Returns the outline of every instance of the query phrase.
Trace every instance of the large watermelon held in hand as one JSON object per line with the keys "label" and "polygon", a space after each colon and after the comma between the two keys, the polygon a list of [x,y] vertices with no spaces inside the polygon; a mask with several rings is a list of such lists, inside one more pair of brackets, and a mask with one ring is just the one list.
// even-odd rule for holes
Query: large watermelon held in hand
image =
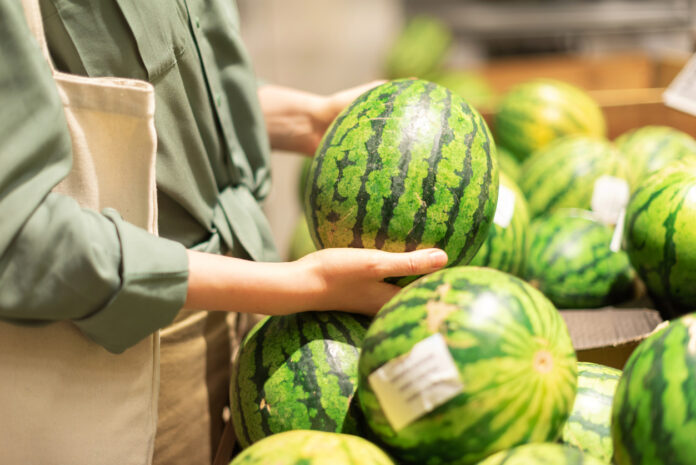
{"label": "large watermelon held in hand", "polygon": [[635,274],[624,251],[610,249],[614,232],[612,228],[598,221],[590,212],[572,209],[562,209],[552,214],[535,219],[530,225],[529,234],[529,248],[526,256],[524,277],[547,296],[558,308],[592,308],[615,304],[628,300],[633,295]]}
{"label": "large watermelon held in hand", "polygon": [[612,433],[614,448],[614,460],[617,465],[693,465],[696,461],[696,314],[689,314],[677,320],[671,321],[668,326],[651,335],[639,345],[627,361],[615,395],[612,414]]}
{"label": "large watermelon held in hand", "polygon": [[512,88],[504,95],[495,118],[495,127],[498,141],[513,152],[520,160],[524,160],[534,152],[544,147],[554,140],[567,135],[580,134],[598,137],[603,137],[607,131],[604,117],[598,104],[584,91],[567,83],[548,79],[539,79],[520,84]]}
{"label": "large watermelon held in hand", "polygon": [[567,444],[576,447],[593,456],[602,460],[607,463],[611,462],[613,454],[613,447],[611,433],[611,419],[613,400],[622,371],[607,366],[586,362],[578,362],[578,389],[573,410],[563,429],[562,441]]}
{"label": "large watermelon held in hand", "polygon": [[648,291],[665,318],[669,318],[696,310],[696,165],[679,164],[666,167],[655,173],[639,185],[632,197],[627,208],[624,235],[625,247],[631,262],[646,285]]}
{"label": "large watermelon held in hand", "polygon": [[519,276],[522,271],[526,250],[527,231],[530,219],[525,199],[516,184],[501,172],[500,177],[500,188],[495,216],[487,238],[471,262],[471,266],[483,266],[493,268]]}
{"label": "large watermelon held in hand", "polygon": [[580,451],[571,447],[558,444],[544,443],[537,444],[529,444],[516,447],[512,449],[500,452],[479,463],[479,465],[605,465],[605,463],[589,455],[585,455]]}
{"label": "large watermelon held in hand", "polygon": [[[519,186],[527,199],[532,217],[550,213],[559,208],[599,209],[602,214],[616,200],[628,201],[630,191],[627,179],[628,167],[621,153],[609,142],[603,139],[584,136],[571,136],[556,141],[537,152],[522,165]],[[619,212],[626,203],[622,203],[611,211],[615,214],[607,221],[615,223]]]}
{"label": "large watermelon held in hand", "polygon": [[667,126],[645,126],[622,134],[614,142],[630,162],[631,170],[631,185],[635,188],[644,178],[675,161],[683,161],[690,158],[696,162],[696,140],[688,134]]}
{"label": "large watermelon held in hand", "polygon": [[[389,452],[402,463],[437,465],[442,464],[462,465],[473,464],[494,452],[527,442],[551,441],[557,439],[573,405],[577,383],[575,354],[563,319],[548,299],[520,279],[494,269],[474,267],[455,267],[430,274],[406,287],[382,308],[368,329],[359,362],[359,400],[369,427]],[[422,399],[434,409],[403,419],[402,411],[414,412],[411,399]],[[381,396],[376,388],[385,373],[395,374],[388,381],[388,396]],[[392,398],[411,395],[404,405],[394,404]]]}
{"label": "large watermelon held in hand", "polygon": [[362,438],[345,434],[313,431],[290,431],[271,436],[262,440],[241,452],[229,465],[396,465],[389,457],[375,445]]}
{"label": "large watermelon held in hand", "polygon": [[361,429],[361,414],[353,399],[357,386],[357,365],[360,345],[369,323],[368,317],[339,312],[309,312],[284,316],[268,317],[257,324],[245,339],[240,349],[230,385],[230,398],[233,424],[240,444],[244,447],[273,434],[285,431],[303,429],[357,434]]}
{"label": "large watermelon held in hand", "polygon": [[450,266],[468,264],[486,237],[494,214],[498,192],[498,170],[495,158],[495,146],[485,122],[480,115],[462,99],[441,86],[421,80],[400,80],[386,83],[365,93],[339,115],[329,128],[317,151],[309,175],[305,210],[312,236],[318,248],[337,247],[375,248],[395,252],[411,251],[418,248],[437,247],[447,251]]}

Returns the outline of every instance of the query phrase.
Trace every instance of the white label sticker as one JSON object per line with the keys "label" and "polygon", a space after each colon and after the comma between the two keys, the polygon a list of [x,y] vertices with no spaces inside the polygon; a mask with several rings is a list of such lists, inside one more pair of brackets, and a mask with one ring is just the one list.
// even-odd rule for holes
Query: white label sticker
{"label": "white label sticker", "polygon": [[419,342],[407,353],[387,363],[372,373],[368,379],[370,385],[376,396],[387,419],[395,431],[399,431],[417,419],[441,405],[462,392],[463,386],[459,373],[443,337],[438,333]]}
{"label": "white label sticker", "polygon": [[610,246],[610,250],[615,253],[619,251],[621,248],[626,210],[624,207],[620,212],[614,232],[612,238]]}
{"label": "white label sticker", "polygon": [[596,215],[599,221],[609,225],[613,225],[617,223],[621,210],[625,208],[629,200],[630,194],[629,185],[625,179],[607,175],[603,175],[595,181],[593,193],[591,201],[591,209]]}
{"label": "white label sticker", "polygon": [[663,95],[663,100],[667,106],[689,113],[696,116],[696,55],[694,55],[668,87]]}
{"label": "white label sticker", "polygon": [[502,228],[506,228],[509,226],[513,216],[515,207],[515,201],[516,197],[514,192],[501,184],[499,187],[498,200],[494,217],[494,223]]}

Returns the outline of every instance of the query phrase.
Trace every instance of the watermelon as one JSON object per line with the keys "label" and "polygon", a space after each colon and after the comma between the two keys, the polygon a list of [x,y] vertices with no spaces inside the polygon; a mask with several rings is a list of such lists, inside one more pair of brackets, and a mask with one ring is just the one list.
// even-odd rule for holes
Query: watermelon
{"label": "watermelon", "polygon": [[524,160],[534,152],[544,147],[557,138],[568,135],[578,134],[599,137],[603,137],[607,131],[605,121],[599,105],[585,91],[566,83],[548,79],[538,79],[519,84],[508,91],[501,100],[495,119],[495,126],[498,141],[512,151],[520,160]]}
{"label": "watermelon", "polygon": [[625,221],[624,240],[625,247],[631,262],[646,285],[649,293],[666,319],[696,310],[696,227],[696,165],[677,164],[668,166],[650,176],[639,185],[628,204]]}
{"label": "watermelon", "polygon": [[[554,142],[537,152],[522,165],[519,186],[527,199],[532,217],[551,212],[559,208],[566,207],[584,209],[601,208],[620,195],[611,189],[595,193],[597,186],[602,186],[606,180],[610,180],[610,187],[618,183],[626,202],[630,191],[627,180],[628,174],[628,167],[621,153],[609,142],[603,139],[584,136],[571,136]],[[596,194],[607,199],[596,199],[593,206],[593,198]]]}
{"label": "watermelon", "polygon": [[498,144],[496,148],[496,153],[500,171],[505,173],[510,178],[517,183],[520,177],[521,167],[520,163],[513,153],[504,147]]}
{"label": "watermelon", "polygon": [[612,228],[596,220],[590,212],[571,209],[563,209],[537,219],[531,222],[529,233],[529,243],[524,275],[527,280],[540,290],[559,308],[592,308],[620,303],[632,297],[634,290],[635,272],[629,262],[627,254],[620,250],[615,252],[610,249],[614,232]]}
{"label": "watermelon", "polygon": [[526,239],[529,222],[529,215],[525,199],[516,184],[501,172],[500,177],[500,183],[497,208],[492,227],[490,229],[486,240],[470,263],[473,266],[481,266],[490,267],[516,275],[521,275],[526,249]]}
{"label": "watermelon", "polygon": [[611,418],[613,398],[621,375],[621,371],[607,366],[586,362],[578,362],[578,389],[573,410],[563,429],[562,441],[566,444],[576,447],[593,456],[602,460],[607,463],[611,462],[613,454],[613,447],[611,435]]}
{"label": "watermelon", "polygon": [[512,449],[500,452],[479,463],[479,465],[604,465],[605,463],[589,455],[585,455],[577,449],[559,444],[544,443],[523,445]]}
{"label": "watermelon", "polygon": [[689,314],[672,322],[666,327],[653,334],[641,343],[627,361],[616,391],[612,412],[612,435],[615,453],[614,460],[617,465],[663,464],[668,465],[693,465],[696,461],[696,450],[694,443],[696,436],[696,314]]}
{"label": "watermelon", "polygon": [[674,161],[679,161],[689,158],[696,160],[696,140],[688,134],[667,126],[645,126],[623,134],[615,140],[615,144],[625,155],[630,162],[631,170],[631,184],[634,188],[647,176]]}
{"label": "watermelon", "polygon": [[349,433],[358,433],[361,428],[360,410],[353,403],[357,382],[357,367],[359,348],[369,323],[367,317],[339,312],[310,312],[283,316],[267,317],[256,325],[244,340],[240,349],[230,385],[232,421],[239,441],[243,448],[274,433],[299,429]]}
{"label": "watermelon", "polygon": [[447,88],[454,93],[459,95],[472,105],[477,108],[483,107],[487,108],[493,106],[496,96],[495,91],[483,76],[471,71],[444,71],[427,77],[434,82]]}
{"label": "watermelon", "polygon": [[325,432],[300,430],[285,432],[268,437],[242,451],[229,465],[396,465],[389,457],[375,445],[362,438],[345,434]]}
{"label": "watermelon", "polygon": [[387,79],[423,77],[434,72],[440,68],[451,46],[453,37],[449,27],[440,20],[434,17],[425,15],[411,17],[387,53],[385,70]]}
{"label": "watermelon", "polygon": [[399,80],[385,83],[365,93],[339,115],[324,136],[311,166],[305,203],[305,211],[313,239],[317,248],[338,247],[375,248],[395,252],[411,251],[418,248],[437,247],[447,251],[450,266],[468,263],[486,238],[495,210],[498,192],[498,172],[493,141],[483,118],[462,99],[441,86],[421,80]]}
{"label": "watermelon", "polygon": [[306,219],[303,214],[299,219],[293,232],[288,252],[288,259],[292,261],[296,260],[312,252],[316,251],[307,223]]}
{"label": "watermelon", "polygon": [[300,170],[300,174],[298,188],[300,203],[302,203],[306,193],[307,180],[312,161],[312,159],[304,157],[302,161],[302,165]]}
{"label": "watermelon", "polygon": [[[359,401],[370,429],[392,455],[403,463],[436,465],[441,464],[465,465],[474,463],[495,452],[527,442],[551,441],[557,439],[573,405],[577,383],[575,355],[565,323],[550,301],[519,278],[490,268],[454,267],[427,275],[402,290],[379,311],[367,332],[359,362]],[[433,409],[414,418],[408,423],[394,421],[399,406],[388,405],[389,397],[378,397],[374,387],[386,369],[409,375],[406,379],[391,378],[393,384],[412,382],[421,387],[412,394],[418,398],[425,397]],[[452,387],[448,396],[429,397],[441,387]],[[422,359],[424,347],[440,347],[439,351]],[[406,361],[415,364],[410,368],[402,365]]]}

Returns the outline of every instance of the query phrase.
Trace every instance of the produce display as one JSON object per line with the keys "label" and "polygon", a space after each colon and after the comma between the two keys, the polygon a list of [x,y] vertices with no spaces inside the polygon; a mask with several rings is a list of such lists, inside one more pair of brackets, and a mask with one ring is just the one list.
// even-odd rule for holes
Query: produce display
{"label": "produce display", "polygon": [[696,310],[696,165],[679,164],[673,167],[667,167],[655,173],[639,185],[633,195],[627,208],[624,237],[626,250],[631,262],[647,287],[648,291],[662,313],[667,318],[676,316]]}
{"label": "produce display", "polygon": [[586,455],[574,448],[558,444],[543,443],[522,445],[509,450],[500,452],[479,463],[479,465],[607,465],[603,462],[589,455]]}
{"label": "produce display", "polygon": [[373,248],[400,252],[435,246],[447,251],[450,266],[468,264],[486,238],[495,212],[499,184],[494,142],[482,116],[460,97],[441,86],[425,81],[408,79],[388,82],[365,93],[339,115],[329,128],[316,153],[309,174],[304,205],[311,234],[317,248],[340,247]]}
{"label": "produce display", "polygon": [[628,360],[616,391],[612,414],[612,434],[615,452],[614,460],[617,465],[646,465],[650,464],[689,465],[696,463],[696,448],[694,442],[696,431],[696,314],[690,314],[671,322],[668,326],[653,334],[640,344]]}
{"label": "produce display", "polygon": [[[474,464],[494,452],[527,442],[553,441],[558,438],[572,407],[576,389],[576,358],[564,321],[548,299],[518,278],[493,269],[473,267],[455,267],[430,274],[407,287],[381,309],[370,326],[364,340],[359,362],[359,400],[369,427],[388,451],[403,464]],[[375,370],[408,354],[415,345],[435,335],[443,339],[461,384],[457,394],[430,412],[395,430],[369,380]],[[428,373],[419,373],[418,378],[428,377]],[[429,375],[438,377],[439,371]]]}
{"label": "produce display", "polygon": [[483,266],[493,268],[519,276],[522,271],[526,250],[527,230],[529,226],[529,215],[525,199],[516,184],[501,171],[500,176],[500,191],[498,197],[498,202],[493,224],[489,230],[488,237],[470,263],[473,266]]}
{"label": "produce display", "polygon": [[611,434],[611,419],[613,400],[622,371],[594,363],[578,362],[578,388],[574,406],[571,414],[563,430],[562,441],[566,444],[574,446],[606,463],[610,463],[613,455],[613,446]]}
{"label": "produce display", "polygon": [[524,274],[524,278],[540,290],[559,308],[591,308],[620,303],[630,298],[633,294],[635,273],[629,262],[626,252],[620,250],[612,251],[611,244],[614,233],[613,229],[596,220],[590,212],[573,209],[561,209],[554,213],[532,220],[529,231],[529,243]]}
{"label": "produce display", "polygon": [[514,154],[504,147],[498,144],[496,150],[497,158],[499,166],[501,172],[505,173],[510,179],[516,182],[519,182],[521,169],[521,164]]}
{"label": "produce display", "polygon": [[575,134],[599,137],[605,136],[606,124],[600,108],[595,101],[582,90],[567,83],[546,79],[540,79],[519,84],[507,92],[501,100],[495,119],[495,125],[497,140],[516,155],[521,160],[525,160],[534,152],[543,148],[554,140],[562,136]]}
{"label": "produce display", "polygon": [[257,324],[245,339],[240,349],[230,387],[230,398],[232,410],[232,420],[238,440],[243,447],[278,432],[302,429],[357,434],[360,430],[360,412],[353,399],[357,386],[357,366],[359,350],[369,322],[367,317],[339,312],[309,312],[285,316],[268,317]]}
{"label": "produce display", "polygon": [[690,158],[696,161],[696,140],[688,134],[666,126],[647,126],[624,133],[615,140],[615,144],[624,154],[631,164],[631,183],[634,188],[646,177],[673,162]]}
{"label": "produce display", "polygon": [[241,452],[229,465],[396,465],[393,461],[375,445],[359,437],[343,434],[324,432],[299,430],[277,434],[262,440]]}
{"label": "produce display", "polygon": [[[550,213],[560,208],[578,208],[588,210],[592,209],[593,196],[605,196],[610,200],[617,195],[614,189],[623,187],[625,197],[628,201],[628,166],[622,155],[609,141],[599,138],[583,136],[569,136],[555,141],[535,153],[522,165],[519,186],[527,199],[532,217]],[[606,184],[607,179],[610,187],[604,192],[594,192]],[[607,203],[602,201],[595,206],[602,207]]]}

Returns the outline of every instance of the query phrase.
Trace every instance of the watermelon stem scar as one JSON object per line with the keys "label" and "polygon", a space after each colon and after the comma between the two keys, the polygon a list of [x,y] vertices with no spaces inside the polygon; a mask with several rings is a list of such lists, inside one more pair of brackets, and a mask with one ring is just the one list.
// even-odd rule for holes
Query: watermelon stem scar
{"label": "watermelon stem scar", "polygon": [[535,353],[533,364],[534,368],[538,372],[542,374],[547,374],[553,370],[554,363],[552,355],[548,351],[544,350],[540,350]]}

